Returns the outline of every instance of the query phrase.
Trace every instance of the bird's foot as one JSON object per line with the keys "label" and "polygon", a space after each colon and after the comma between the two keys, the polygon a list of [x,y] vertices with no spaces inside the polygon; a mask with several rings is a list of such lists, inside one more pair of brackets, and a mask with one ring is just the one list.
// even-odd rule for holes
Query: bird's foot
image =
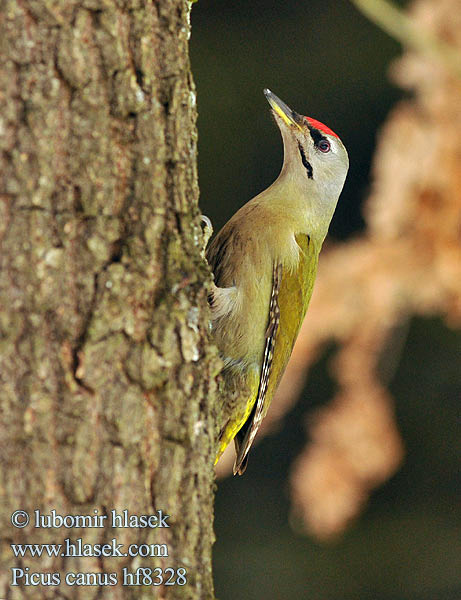
{"label": "bird's foot", "polygon": [[201,221],[203,221],[205,225],[203,227],[202,249],[201,253],[204,258],[206,250],[209,240],[213,233],[213,227],[210,219],[206,215],[201,215]]}

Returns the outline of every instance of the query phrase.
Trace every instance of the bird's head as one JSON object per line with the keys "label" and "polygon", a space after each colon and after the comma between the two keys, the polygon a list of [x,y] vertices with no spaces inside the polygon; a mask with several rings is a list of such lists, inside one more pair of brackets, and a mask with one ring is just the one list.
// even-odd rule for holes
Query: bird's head
{"label": "bird's head", "polygon": [[284,145],[284,163],[281,175],[295,181],[302,188],[310,194],[312,190],[326,202],[334,203],[333,210],[343,186],[348,169],[349,162],[347,152],[339,137],[328,127],[315,119],[303,116],[290,109],[287,105],[268,89],[264,89],[264,93],[270,105],[276,122],[281,132]]}

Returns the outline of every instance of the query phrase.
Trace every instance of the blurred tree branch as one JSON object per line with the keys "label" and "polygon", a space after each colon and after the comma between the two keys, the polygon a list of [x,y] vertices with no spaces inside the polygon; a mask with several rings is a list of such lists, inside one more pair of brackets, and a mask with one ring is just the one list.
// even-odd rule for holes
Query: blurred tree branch
{"label": "blurred tree branch", "polygon": [[365,15],[390,35],[407,47],[411,48],[418,52],[432,56],[461,78],[461,56],[459,50],[433,34],[424,27],[420,28],[414,20],[404,12],[387,0],[350,0],[354,5]]}
{"label": "blurred tree branch", "polygon": [[[414,100],[400,102],[392,112],[380,135],[374,161],[372,193],[366,204],[367,231],[361,238],[333,247],[321,262],[318,281],[307,317],[280,392],[291,398],[293,386],[299,392],[305,377],[305,367],[313,362],[326,341],[333,339],[339,347],[334,363],[334,373],[339,385],[338,393],[329,406],[318,412],[307,421],[311,442],[295,464],[292,474],[294,510],[310,531],[320,537],[335,535],[359,512],[372,488],[387,479],[397,468],[403,452],[393,417],[392,400],[380,375],[380,366],[386,359],[384,352],[394,354],[394,333],[414,315],[442,315],[451,326],[459,326],[461,319],[461,248],[459,242],[461,223],[461,141],[460,80],[451,70],[443,69],[425,53],[406,53],[392,72],[402,87],[411,88],[415,94]],[[412,28],[426,27],[436,39],[447,39],[461,51],[461,13],[459,0],[418,0],[412,8]]]}

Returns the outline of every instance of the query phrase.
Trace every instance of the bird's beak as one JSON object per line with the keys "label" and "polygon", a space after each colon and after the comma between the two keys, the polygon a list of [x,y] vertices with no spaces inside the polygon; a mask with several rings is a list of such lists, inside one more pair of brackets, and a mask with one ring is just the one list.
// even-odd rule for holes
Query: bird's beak
{"label": "bird's beak", "polygon": [[302,130],[302,125],[304,122],[304,118],[300,115],[291,109],[279,98],[268,89],[264,89],[264,93],[273,111],[289,126],[295,126]]}

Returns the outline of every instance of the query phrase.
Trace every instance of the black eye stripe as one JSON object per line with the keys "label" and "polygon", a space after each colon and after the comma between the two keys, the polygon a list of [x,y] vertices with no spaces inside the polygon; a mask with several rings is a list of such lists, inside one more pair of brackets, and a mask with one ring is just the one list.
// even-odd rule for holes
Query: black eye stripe
{"label": "black eye stripe", "polygon": [[319,130],[314,127],[310,126],[312,127],[309,127],[310,134],[315,146],[317,147],[320,142],[323,141],[329,141],[322,134]]}
{"label": "black eye stripe", "polygon": [[313,171],[312,166],[307,159],[303,148],[300,142],[298,142],[298,146],[301,157],[302,163],[306,169],[308,178],[313,180]]}

